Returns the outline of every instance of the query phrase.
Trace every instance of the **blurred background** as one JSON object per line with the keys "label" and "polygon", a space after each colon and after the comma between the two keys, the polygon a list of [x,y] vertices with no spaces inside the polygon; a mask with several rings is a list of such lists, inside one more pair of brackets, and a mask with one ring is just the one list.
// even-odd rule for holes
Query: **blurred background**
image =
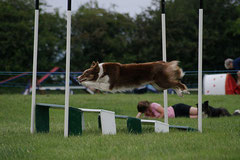
{"label": "blurred background", "polygon": [[[137,63],[162,60],[161,9],[160,8],[161,1],[157,0],[129,1],[124,3],[114,4],[115,0],[101,1],[79,1],[73,0],[71,47],[71,87],[75,86],[74,93],[91,93],[78,85],[75,80],[76,76],[89,67],[92,61],[106,62]],[[7,93],[19,93],[28,94],[31,90],[31,85],[33,50],[34,16],[34,0],[0,0],[0,94]],[[224,59],[229,58],[235,59],[240,56],[240,0],[220,0],[210,1],[204,0],[203,37],[203,74],[228,73],[224,66]],[[65,0],[58,1],[44,0],[40,0],[39,34],[38,53],[38,87],[48,87],[39,92],[44,93],[48,90],[64,90],[64,79],[66,40],[66,4]],[[166,0],[166,13],[167,61],[176,60],[180,60],[180,65],[186,74],[183,81],[187,86],[193,90],[197,88],[198,50],[198,17],[199,1],[193,0]],[[144,86],[150,91],[151,86]],[[230,72],[235,76],[236,72]]]}

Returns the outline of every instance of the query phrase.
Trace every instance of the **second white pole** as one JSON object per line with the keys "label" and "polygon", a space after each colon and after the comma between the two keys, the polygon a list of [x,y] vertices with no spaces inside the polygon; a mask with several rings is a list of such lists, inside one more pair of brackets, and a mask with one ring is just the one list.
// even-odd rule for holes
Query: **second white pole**
{"label": "second white pole", "polygon": [[69,127],[69,90],[70,92],[69,88],[70,74],[70,54],[71,38],[71,10],[68,10],[67,13],[67,37],[66,58],[66,67],[65,84],[65,114],[64,133],[64,137],[68,137]]}
{"label": "second white pole", "polygon": [[[165,61],[167,61],[166,54],[166,31],[165,18],[165,14],[163,13],[161,14],[162,20],[162,53],[163,61],[167,62]],[[162,91],[164,92],[164,122],[167,123],[168,123],[168,101],[167,90]]]}

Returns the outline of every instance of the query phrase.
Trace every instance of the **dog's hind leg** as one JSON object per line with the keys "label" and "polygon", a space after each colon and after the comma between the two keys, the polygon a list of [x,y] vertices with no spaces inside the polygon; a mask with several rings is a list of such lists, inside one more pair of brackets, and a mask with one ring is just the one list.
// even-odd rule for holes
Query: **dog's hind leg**
{"label": "dog's hind leg", "polygon": [[153,87],[159,91],[163,90],[163,88],[159,87],[160,86],[155,83],[150,83]]}
{"label": "dog's hind leg", "polygon": [[[178,80],[176,81],[172,81],[164,84],[164,86],[165,88],[162,89],[173,88],[176,92],[178,96],[182,97],[183,95],[183,93],[188,94],[190,94],[190,92],[188,92],[186,85],[185,85],[179,81]],[[161,83],[157,82],[155,82],[158,87],[161,88],[163,88],[160,86],[163,86]]]}
{"label": "dog's hind leg", "polygon": [[179,81],[174,89],[176,92],[178,96],[182,97],[184,92],[185,95],[186,94],[190,94],[190,93],[187,89],[186,85],[185,85],[180,82]]}
{"label": "dog's hind leg", "polygon": [[174,88],[174,89],[178,96],[183,97],[183,93],[181,89],[178,88]]}
{"label": "dog's hind leg", "polygon": [[184,84],[179,81],[178,81],[176,85],[178,89],[179,87],[181,91],[182,92],[186,94],[190,94],[190,93],[187,88],[185,84]]}
{"label": "dog's hind leg", "polygon": [[[161,83],[151,83],[151,84],[154,88],[156,88],[159,92],[160,90],[168,89],[168,88],[171,88],[171,86],[168,87],[168,88],[163,88],[161,87]],[[182,97],[184,95],[182,94],[182,90],[180,88],[174,88],[175,92],[177,93],[178,96]],[[173,87],[172,87],[173,88]]]}

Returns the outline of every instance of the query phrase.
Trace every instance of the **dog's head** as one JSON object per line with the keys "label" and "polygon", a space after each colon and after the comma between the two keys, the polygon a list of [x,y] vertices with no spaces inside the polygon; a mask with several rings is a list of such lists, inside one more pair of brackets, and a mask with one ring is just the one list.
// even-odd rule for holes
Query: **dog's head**
{"label": "dog's head", "polygon": [[238,109],[239,110],[235,110],[233,114],[233,115],[238,116],[240,116],[240,110]]}
{"label": "dog's head", "polygon": [[[210,112],[211,112],[209,106],[209,102],[208,101],[204,101],[204,103],[202,105],[202,113],[204,117],[205,117],[209,116]],[[198,107],[198,104],[195,105]]]}
{"label": "dog's head", "polygon": [[96,81],[98,77],[99,69],[100,71],[99,64],[100,63],[93,61],[91,66],[90,68],[85,70],[81,76],[77,76],[79,77],[77,78],[80,83],[84,82],[85,81]]}
{"label": "dog's head", "polygon": [[205,114],[209,115],[210,112],[209,103],[210,102],[206,101],[202,104],[202,110]]}

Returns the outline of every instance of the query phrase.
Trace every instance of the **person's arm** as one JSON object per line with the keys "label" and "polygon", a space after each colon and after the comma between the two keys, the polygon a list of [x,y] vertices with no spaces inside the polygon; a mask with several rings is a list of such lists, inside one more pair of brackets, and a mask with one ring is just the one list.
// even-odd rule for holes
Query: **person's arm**
{"label": "person's arm", "polygon": [[138,115],[137,113],[136,118],[140,118],[140,117],[142,113],[140,112],[138,112]]}
{"label": "person's arm", "polygon": [[164,108],[160,105],[156,108],[157,110],[160,114],[160,117],[158,118],[164,118]]}
{"label": "person's arm", "polygon": [[237,73],[237,85],[240,86],[240,69]]}
{"label": "person's arm", "polygon": [[193,118],[198,118],[198,115],[191,115],[188,117]]}

